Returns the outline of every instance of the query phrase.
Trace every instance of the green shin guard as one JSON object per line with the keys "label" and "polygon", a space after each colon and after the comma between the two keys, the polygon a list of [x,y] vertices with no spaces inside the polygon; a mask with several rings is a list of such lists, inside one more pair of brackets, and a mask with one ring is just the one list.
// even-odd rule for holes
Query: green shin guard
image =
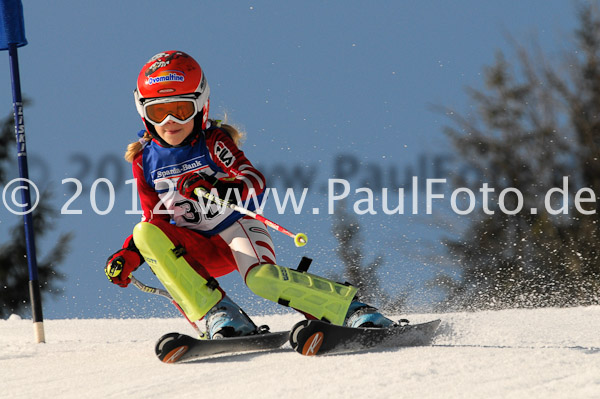
{"label": "green shin guard", "polygon": [[272,264],[262,264],[251,269],[246,278],[246,284],[256,294],[264,298],[309,314],[319,319],[326,320],[334,324],[342,325],[351,302],[357,291],[356,287],[333,282],[327,279],[307,273]]}
{"label": "green shin guard", "polygon": [[183,257],[182,248],[177,248],[169,238],[155,225],[145,222],[141,222],[134,227],[133,236],[134,242],[144,258],[163,285],[177,303],[184,311],[189,320],[194,321],[200,319],[216,304],[222,299],[223,294],[218,288],[218,283],[213,279],[208,281],[196,272]]}

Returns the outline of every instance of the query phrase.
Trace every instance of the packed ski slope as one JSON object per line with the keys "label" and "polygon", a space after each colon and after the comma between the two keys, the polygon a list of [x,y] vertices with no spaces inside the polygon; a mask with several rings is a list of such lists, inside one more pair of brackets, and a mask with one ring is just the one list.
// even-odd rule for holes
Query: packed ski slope
{"label": "packed ski slope", "polygon": [[[274,352],[233,356],[174,365],[163,364],[154,357],[154,341],[164,333],[174,331],[191,333],[191,328],[181,319],[153,319],[47,320],[45,324],[47,344],[33,344],[32,322],[14,317],[0,322],[0,396],[4,398],[125,398],[305,398],[600,398],[600,306],[582,308],[522,310],[432,315],[428,314],[409,315],[413,323],[440,317],[444,321],[433,346],[314,358],[301,356],[286,347]],[[284,329],[300,319],[296,314],[256,317],[259,322],[270,324],[274,330]]]}

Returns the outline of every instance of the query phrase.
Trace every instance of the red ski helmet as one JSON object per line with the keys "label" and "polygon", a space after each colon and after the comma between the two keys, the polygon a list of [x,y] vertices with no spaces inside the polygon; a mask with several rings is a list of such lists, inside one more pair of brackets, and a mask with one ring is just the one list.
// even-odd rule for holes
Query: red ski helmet
{"label": "red ski helmet", "polygon": [[[180,51],[167,51],[155,54],[142,68],[137,79],[137,85],[134,95],[136,107],[145,124],[147,129],[153,136],[157,136],[153,125],[162,125],[171,119],[181,123],[185,123],[193,118],[196,122],[195,126],[205,129],[208,117],[210,89],[200,65],[189,55]],[[173,103],[184,104],[183,112],[181,107],[176,107]],[[152,109],[159,109],[157,118],[157,112]]]}

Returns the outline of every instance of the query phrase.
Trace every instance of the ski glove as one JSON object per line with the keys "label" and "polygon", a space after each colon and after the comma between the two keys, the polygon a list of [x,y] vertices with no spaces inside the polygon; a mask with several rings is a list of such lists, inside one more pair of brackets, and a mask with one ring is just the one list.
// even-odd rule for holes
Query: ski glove
{"label": "ski glove", "polygon": [[214,189],[215,189],[220,199],[226,200],[231,203],[237,204],[238,198],[242,199],[243,186],[242,182],[232,180],[218,179],[203,172],[191,172],[183,175],[179,180],[176,188],[182,196],[197,201],[202,200],[206,203],[204,198],[199,199],[195,193],[195,189],[200,188],[209,193]]}
{"label": "ski glove", "polygon": [[109,257],[105,268],[105,272],[109,280],[113,283],[126,288],[131,281],[129,276],[134,271],[144,262],[144,260],[140,253],[136,249],[124,248],[118,251]]}

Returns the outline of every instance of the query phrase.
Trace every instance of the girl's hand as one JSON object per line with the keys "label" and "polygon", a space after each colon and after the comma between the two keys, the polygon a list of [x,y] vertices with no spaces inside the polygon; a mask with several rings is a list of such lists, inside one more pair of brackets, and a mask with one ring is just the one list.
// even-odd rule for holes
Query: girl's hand
{"label": "girl's hand", "polygon": [[192,200],[199,201],[199,199],[194,191],[198,188],[200,188],[210,193],[215,188],[219,198],[234,204],[238,204],[238,199],[242,200],[243,183],[233,180],[221,180],[202,172],[189,172],[180,178],[177,185],[177,189],[181,195]]}
{"label": "girl's hand", "polygon": [[118,251],[109,257],[105,268],[105,272],[109,280],[109,281],[122,287],[127,287],[131,280],[129,276],[133,272],[143,263],[143,260],[138,252],[125,248]]}

